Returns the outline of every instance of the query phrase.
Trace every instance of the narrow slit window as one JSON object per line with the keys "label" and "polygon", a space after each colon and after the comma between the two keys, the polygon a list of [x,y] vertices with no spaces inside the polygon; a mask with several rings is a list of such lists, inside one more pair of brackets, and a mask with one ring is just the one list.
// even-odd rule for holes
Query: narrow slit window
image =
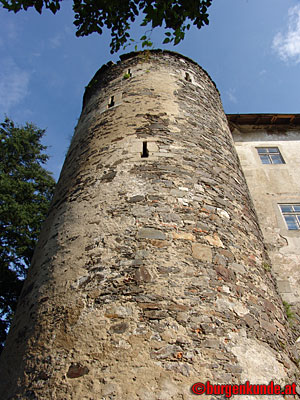
{"label": "narrow slit window", "polygon": [[132,75],[131,71],[129,68],[127,71],[127,76],[128,74],[130,78]]}
{"label": "narrow slit window", "polygon": [[185,75],[185,80],[189,82],[191,82],[192,81],[189,73],[186,72]]}
{"label": "narrow slit window", "polygon": [[108,104],[108,108],[110,108],[114,106],[115,104],[114,100],[114,96],[111,96]]}
{"label": "narrow slit window", "polygon": [[142,151],[141,158],[145,158],[149,157],[149,152],[147,146],[147,141],[145,141],[144,143],[143,141],[143,146]]}

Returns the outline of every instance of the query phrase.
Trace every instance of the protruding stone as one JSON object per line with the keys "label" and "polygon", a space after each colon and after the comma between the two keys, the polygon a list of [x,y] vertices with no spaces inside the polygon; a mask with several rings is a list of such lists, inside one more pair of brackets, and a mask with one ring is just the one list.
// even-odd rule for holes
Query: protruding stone
{"label": "protruding stone", "polygon": [[263,319],[261,319],[260,322],[261,325],[264,329],[272,334],[276,333],[277,329],[274,325]]}
{"label": "protruding stone", "polygon": [[165,240],[156,240],[154,239],[149,242],[154,246],[159,248],[168,247],[170,244],[171,243]]}
{"label": "protruding stone", "polygon": [[135,273],[135,277],[136,281],[141,283],[144,282],[151,282],[152,278],[151,275],[148,270],[145,266],[141,266]]}
{"label": "protruding stone", "polygon": [[116,171],[112,171],[107,173],[102,176],[101,180],[103,183],[106,182],[111,182],[115,177],[117,173]]}
{"label": "protruding stone", "polygon": [[220,214],[220,216],[229,220],[230,218],[230,216],[227,211],[223,210],[224,209],[217,208],[217,212],[219,216]]}
{"label": "protruding stone", "polygon": [[151,355],[153,358],[162,359],[171,358],[175,358],[175,357],[178,352],[182,352],[182,348],[176,345],[170,345],[163,347],[156,351],[153,351]]}
{"label": "protruding stone", "polygon": [[219,253],[228,259],[229,262],[233,262],[234,260],[234,255],[229,251],[225,249],[221,249],[220,251],[219,249]]}
{"label": "protruding stone", "polygon": [[214,232],[213,236],[208,235],[204,237],[212,246],[220,247],[224,247],[223,243],[222,242],[216,232],[215,234]]}
{"label": "protruding stone", "polygon": [[159,230],[152,228],[143,228],[138,232],[137,237],[139,239],[152,239],[165,240],[166,238],[166,237],[165,233]]}
{"label": "protruding stone", "polygon": [[249,313],[249,309],[242,304],[237,302],[237,303],[234,304],[233,309],[236,314],[240,317],[244,317],[245,315]]}
{"label": "protruding stone", "polygon": [[234,270],[236,272],[242,274],[244,274],[246,271],[245,267],[243,265],[236,263],[232,263],[231,265],[230,263],[230,268]]}
{"label": "protruding stone", "polygon": [[78,378],[89,373],[89,369],[85,366],[81,365],[80,363],[76,363],[71,365],[68,370],[67,375],[68,378]]}
{"label": "protruding stone", "polygon": [[215,269],[219,275],[220,274],[225,280],[234,280],[235,278],[235,276],[233,272],[229,269],[221,265],[217,265],[215,268]]}
{"label": "protruding stone", "polygon": [[128,324],[125,322],[121,322],[121,323],[114,325],[111,327],[111,331],[114,333],[121,334],[125,332],[128,328]]}
{"label": "protruding stone", "polygon": [[136,195],[134,196],[129,198],[128,201],[130,203],[134,203],[139,202],[144,200],[144,196],[142,195]]}
{"label": "protruding stone", "polygon": [[186,232],[173,232],[172,237],[173,235],[173,239],[177,239],[186,240],[195,241],[196,238],[195,237],[193,234]]}
{"label": "protruding stone", "polygon": [[196,259],[206,262],[211,263],[212,261],[212,251],[210,246],[203,244],[196,243],[192,244],[192,256]]}

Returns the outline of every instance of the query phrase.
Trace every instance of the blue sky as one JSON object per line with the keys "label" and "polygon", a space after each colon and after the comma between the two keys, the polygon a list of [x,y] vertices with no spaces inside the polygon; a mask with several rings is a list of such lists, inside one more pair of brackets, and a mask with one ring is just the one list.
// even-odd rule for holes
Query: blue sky
{"label": "blue sky", "polygon": [[[48,152],[51,157],[48,167],[57,179],[59,174],[69,143],[81,111],[84,88],[99,68],[109,60],[117,61],[123,51],[111,56],[109,47],[110,37],[107,32],[100,36],[96,34],[82,38],[76,38],[73,23],[72,0],[62,0],[62,8],[54,17],[50,11],[44,11],[42,17],[33,10],[14,14],[0,8],[0,113],[2,122],[6,114],[20,125],[28,121],[48,130],[44,142],[49,147]],[[155,47],[177,51],[195,60],[207,71],[215,82],[221,94],[224,108],[226,113],[299,113],[300,81],[300,0],[214,0],[210,10],[210,25],[199,30],[193,29],[187,33],[184,42],[175,47],[161,44],[163,37],[162,30],[154,31],[152,37]],[[134,25],[131,36],[138,38],[143,34],[143,28]],[[128,47],[125,52],[135,50]]]}

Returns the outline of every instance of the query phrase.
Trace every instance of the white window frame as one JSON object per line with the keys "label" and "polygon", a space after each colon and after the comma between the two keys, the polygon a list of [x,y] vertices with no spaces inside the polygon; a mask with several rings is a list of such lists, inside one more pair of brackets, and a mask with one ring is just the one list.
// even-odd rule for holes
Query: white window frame
{"label": "white window frame", "polygon": [[300,203],[285,203],[283,204],[279,204],[279,207],[284,220],[285,220],[286,225],[288,230],[293,231],[299,231],[300,229]]}
{"label": "white window frame", "polygon": [[[267,165],[276,165],[285,164],[284,158],[283,157],[278,147],[276,146],[269,146],[271,147],[263,146],[258,146],[260,147],[256,147],[257,152],[262,164]],[[275,160],[276,159],[271,156],[275,156],[277,157],[279,156],[281,162],[274,162]],[[264,162],[264,160],[268,160],[268,162]]]}

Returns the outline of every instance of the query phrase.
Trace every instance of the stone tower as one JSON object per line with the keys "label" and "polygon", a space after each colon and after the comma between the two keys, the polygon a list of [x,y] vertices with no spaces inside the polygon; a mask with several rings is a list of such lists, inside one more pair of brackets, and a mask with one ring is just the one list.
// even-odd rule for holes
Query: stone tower
{"label": "stone tower", "polygon": [[294,354],[282,304],[275,287],[260,230],[216,87],[207,74],[194,62],[176,53],[154,51],[126,54],[117,65],[107,64],[98,71],[86,89],[82,113],[63,168],[50,211],[39,241],[2,359],[0,399],[83,400],[186,400],[196,398],[190,388],[195,382],[232,383],[268,383],[272,380],[279,384],[291,383],[295,378]]}

